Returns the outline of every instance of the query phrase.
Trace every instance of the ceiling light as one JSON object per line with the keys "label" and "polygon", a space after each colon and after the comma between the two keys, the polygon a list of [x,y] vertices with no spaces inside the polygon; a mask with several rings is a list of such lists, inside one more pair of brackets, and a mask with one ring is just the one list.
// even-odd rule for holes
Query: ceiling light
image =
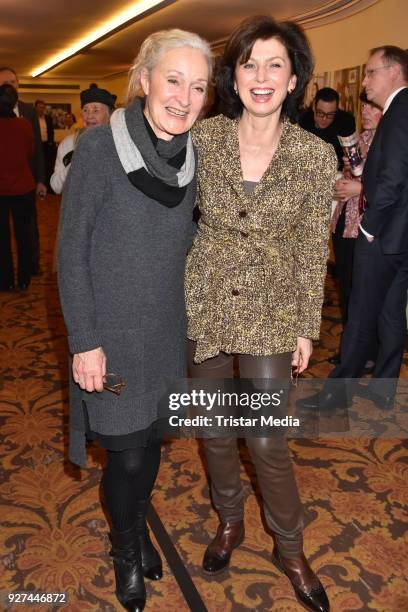
{"label": "ceiling light", "polygon": [[30,76],[34,77],[39,76],[77,54],[83,49],[91,47],[96,43],[120,30],[125,24],[130,25],[130,22],[164,6],[177,0],[139,0],[128,8],[106,22],[97,29],[89,33],[74,44],[53,56],[44,64],[34,69]]}

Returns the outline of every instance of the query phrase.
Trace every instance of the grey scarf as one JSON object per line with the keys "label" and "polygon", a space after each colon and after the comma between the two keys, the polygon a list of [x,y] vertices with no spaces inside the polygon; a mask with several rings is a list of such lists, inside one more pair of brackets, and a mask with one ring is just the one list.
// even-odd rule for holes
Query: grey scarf
{"label": "grey scarf", "polygon": [[[166,141],[159,139],[147,128],[143,114],[141,100],[137,99],[128,109],[117,109],[112,115],[110,121],[115,146],[123,168],[132,184],[150,197],[167,206],[172,207],[180,203],[184,197],[187,185],[193,180],[195,171],[195,156],[191,136],[187,133],[176,136],[171,141]],[[180,168],[180,160],[184,161]]]}

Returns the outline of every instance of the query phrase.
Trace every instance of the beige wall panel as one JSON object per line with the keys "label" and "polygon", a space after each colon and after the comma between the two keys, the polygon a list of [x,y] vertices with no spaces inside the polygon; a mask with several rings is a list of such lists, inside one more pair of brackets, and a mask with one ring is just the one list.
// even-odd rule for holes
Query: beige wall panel
{"label": "beige wall panel", "polygon": [[408,48],[408,0],[382,0],[369,8],[351,17],[335,23],[308,30],[307,33],[311,42],[316,62],[316,72],[332,71],[365,63],[370,48],[386,44],[391,44]]}

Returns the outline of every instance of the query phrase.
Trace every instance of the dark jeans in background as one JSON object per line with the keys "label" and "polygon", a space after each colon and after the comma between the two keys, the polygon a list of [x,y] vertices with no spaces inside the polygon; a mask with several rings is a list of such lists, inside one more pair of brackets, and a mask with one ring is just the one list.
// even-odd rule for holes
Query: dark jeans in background
{"label": "dark jeans in background", "polygon": [[57,149],[57,145],[52,142],[43,142],[42,144],[44,161],[45,171],[45,178],[46,184],[48,191],[50,188],[50,178],[53,173],[55,164]]}
{"label": "dark jeans in background", "polygon": [[32,236],[31,232],[32,224],[32,220],[35,208],[35,191],[30,192],[22,195],[0,195],[0,290],[4,290],[14,286],[14,277],[11,245],[10,222],[10,212],[13,221],[14,233],[17,245],[17,276],[18,284],[29,284],[32,270]]}
{"label": "dark jeans in background", "polygon": [[[344,238],[343,234],[345,227],[345,214],[346,206],[344,206],[336,226],[336,231],[332,235],[332,240],[335,259],[335,263],[336,273],[340,288],[340,302],[343,328],[345,328],[347,322],[351,292],[352,291],[354,255],[357,239],[351,238]],[[373,334],[370,347],[367,354],[367,360],[375,362],[377,357],[378,345],[377,334]]]}
{"label": "dark jeans in background", "polygon": [[344,206],[337,223],[335,233],[332,234],[332,241],[335,258],[335,266],[340,288],[340,300],[343,327],[347,321],[348,306],[351,292],[354,251],[356,239],[343,237],[343,233],[345,228],[345,212],[346,206]]}
{"label": "dark jeans in background", "polygon": [[34,196],[34,199],[30,217],[29,228],[29,239],[31,243],[31,274],[35,275],[40,272],[40,252],[39,233],[37,216],[36,200]]}
{"label": "dark jeans in background", "polygon": [[343,335],[341,349],[341,362],[329,376],[336,378],[359,378],[374,342],[378,338],[378,352],[373,377],[395,379],[399,377],[406,337],[406,312],[408,281],[408,252],[394,255],[383,255],[378,239],[370,243],[361,232],[356,242],[353,271],[353,285],[349,305],[347,322]]}

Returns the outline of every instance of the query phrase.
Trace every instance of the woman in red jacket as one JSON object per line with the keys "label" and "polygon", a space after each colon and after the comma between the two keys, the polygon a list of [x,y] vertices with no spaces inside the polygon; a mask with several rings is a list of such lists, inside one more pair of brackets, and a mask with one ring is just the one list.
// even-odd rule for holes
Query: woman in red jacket
{"label": "woman in red jacket", "polygon": [[14,278],[9,219],[11,213],[17,247],[18,260],[17,277],[19,289],[25,291],[29,286],[31,274],[31,244],[29,226],[35,201],[35,183],[30,169],[29,162],[33,154],[34,144],[34,138],[32,128],[27,120],[16,116],[13,110],[18,98],[16,90],[10,84],[5,84],[0,87],[0,241],[0,291],[9,291],[14,289]]}

